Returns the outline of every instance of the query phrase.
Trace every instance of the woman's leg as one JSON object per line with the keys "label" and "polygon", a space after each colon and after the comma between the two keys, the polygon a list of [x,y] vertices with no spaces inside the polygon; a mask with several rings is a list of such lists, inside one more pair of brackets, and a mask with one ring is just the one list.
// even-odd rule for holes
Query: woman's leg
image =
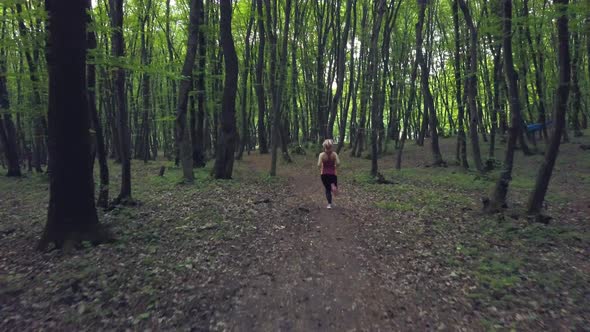
{"label": "woman's leg", "polygon": [[324,175],[326,174],[320,176],[323,184],[325,188],[325,193],[328,203],[328,204],[332,204],[331,183],[329,175]]}
{"label": "woman's leg", "polygon": [[329,181],[330,183],[332,195],[333,194],[337,196],[338,195],[338,191],[337,176],[335,175],[331,175]]}

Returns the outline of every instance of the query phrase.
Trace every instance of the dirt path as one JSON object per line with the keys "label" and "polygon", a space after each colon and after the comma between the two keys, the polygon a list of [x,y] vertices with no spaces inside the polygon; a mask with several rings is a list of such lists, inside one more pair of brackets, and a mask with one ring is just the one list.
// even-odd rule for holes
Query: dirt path
{"label": "dirt path", "polygon": [[382,287],[384,283],[378,276],[370,253],[356,237],[359,225],[350,206],[339,205],[342,197],[336,197],[333,210],[326,209],[322,186],[318,175],[312,173],[313,167],[311,159],[302,164],[304,171],[288,171],[292,195],[280,210],[285,211],[274,221],[277,232],[264,240],[268,242],[269,249],[263,257],[259,257],[260,266],[252,267],[251,276],[236,298],[234,308],[225,327],[231,330],[300,331],[323,330],[343,331],[358,330],[390,330],[395,328],[392,306],[396,301],[393,294]]}

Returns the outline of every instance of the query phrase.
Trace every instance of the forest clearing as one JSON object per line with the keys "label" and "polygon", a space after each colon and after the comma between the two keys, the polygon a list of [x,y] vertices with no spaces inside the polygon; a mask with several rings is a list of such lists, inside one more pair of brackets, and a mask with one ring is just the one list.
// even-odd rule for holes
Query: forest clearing
{"label": "forest clearing", "polygon": [[56,330],[337,331],[402,331],[589,330],[590,324],[590,22],[590,0],[3,0],[0,4],[0,171],[6,175],[0,178],[0,331]]}

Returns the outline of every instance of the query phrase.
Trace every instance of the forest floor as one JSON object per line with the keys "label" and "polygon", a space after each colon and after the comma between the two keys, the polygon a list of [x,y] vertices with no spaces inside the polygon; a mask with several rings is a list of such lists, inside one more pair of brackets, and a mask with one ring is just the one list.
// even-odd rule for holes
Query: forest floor
{"label": "forest floor", "polygon": [[[145,164],[133,160],[133,192],[140,205],[98,212],[102,223],[109,225],[117,237],[117,242],[96,247],[89,245],[72,253],[33,251],[45,223],[48,198],[48,177],[32,174],[20,179],[0,178],[0,330],[125,330],[282,330],[286,331],[425,330],[588,330],[590,315],[590,151],[580,149],[580,144],[590,144],[589,131],[562,147],[548,194],[546,213],[554,218],[548,225],[530,223],[523,213],[542,155],[526,157],[519,151],[509,195],[510,208],[504,213],[490,216],[481,214],[481,199],[491,191],[499,171],[482,175],[453,166],[445,168],[429,168],[430,148],[407,144],[402,171],[392,170],[393,156],[386,153],[379,163],[383,174],[393,184],[376,184],[368,174],[370,160],[349,158],[347,150],[341,153],[342,166],[339,171],[340,195],[335,198],[334,210],[326,210],[323,189],[316,166],[316,152],[309,148],[307,155],[293,155],[293,164],[279,163],[277,178],[267,176],[271,158],[254,153],[237,162],[234,181],[213,180],[209,175],[210,167],[196,171],[195,185],[179,184],[181,171],[165,160]],[[120,167],[111,164],[111,195],[118,193]],[[454,160],[454,139],[441,140],[444,158]],[[157,175],[161,165],[168,166],[164,178]],[[496,151],[497,159],[503,159],[502,151]]]}

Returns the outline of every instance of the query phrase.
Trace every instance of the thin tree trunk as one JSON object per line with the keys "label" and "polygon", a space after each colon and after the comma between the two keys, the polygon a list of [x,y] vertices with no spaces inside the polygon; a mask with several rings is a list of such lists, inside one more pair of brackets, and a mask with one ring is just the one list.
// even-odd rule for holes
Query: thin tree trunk
{"label": "thin tree trunk", "polygon": [[[0,146],[3,147],[8,168],[6,176],[11,177],[20,177],[21,175],[17,137],[17,135],[10,110],[10,105],[7,84],[7,71],[5,50],[0,48],[0,125]],[[6,9],[4,9],[3,13],[2,28],[1,26],[0,36],[4,37],[6,34]]]}
{"label": "thin tree trunk", "polygon": [[508,92],[511,111],[511,126],[509,130],[509,137],[502,171],[498,180],[497,180],[493,194],[489,202],[484,203],[484,210],[490,213],[495,213],[506,207],[506,198],[510,182],[512,179],[512,173],[515,147],[517,138],[519,135],[522,127],[520,114],[521,110],[520,100],[518,94],[518,89],[517,74],[514,67],[512,45],[512,0],[503,0],[503,38],[504,60],[504,70],[508,84]]}
{"label": "thin tree trunk", "polygon": [[[493,99],[493,110],[491,116],[491,124],[490,141],[489,152],[488,156],[491,162],[491,160],[495,159],[496,134],[498,126],[498,115],[501,111],[500,98],[500,82],[502,79],[501,56],[501,46],[497,46],[494,52],[494,56],[493,83],[494,92]],[[491,168],[489,164],[487,169]]]}
{"label": "thin tree trunk", "polygon": [[231,179],[233,170],[235,146],[237,139],[237,133],[235,113],[235,102],[237,91],[238,69],[238,61],[233,39],[231,26],[232,16],[232,7],[231,0],[220,0],[220,6],[221,18],[219,23],[220,25],[220,41],[223,52],[223,56],[225,65],[225,74],[220,125],[220,132],[216,148],[216,159],[214,169],[216,179]]}
{"label": "thin tree trunk", "polygon": [[[6,176],[11,177],[20,177],[21,173],[19,161],[17,141],[16,133],[11,115],[6,80],[6,75],[2,74],[0,77],[0,113],[3,113],[0,119],[0,144],[4,149],[5,156],[8,166],[8,168]],[[0,58],[0,72],[6,73],[5,61]]]}
{"label": "thin tree trunk", "polygon": [[573,32],[573,57],[571,65],[571,72],[572,80],[571,84],[572,100],[571,106],[572,106],[571,118],[570,122],[572,126],[574,133],[574,137],[578,137],[582,136],[581,128],[579,119],[580,117],[580,111],[582,107],[581,102],[581,94],[579,80],[580,82],[579,73],[581,61],[581,51],[580,53],[581,46],[580,37],[578,32]]}
{"label": "thin tree trunk", "polygon": [[[395,167],[397,170],[401,170],[401,165],[403,150],[405,146],[405,142],[409,134],[410,126],[410,119],[414,105],[416,97],[416,85],[418,65],[418,57],[416,56],[412,66],[410,77],[410,89],[408,102],[404,113],[402,133],[396,158],[396,162]],[[419,46],[418,43],[421,39],[418,35],[418,26],[421,24],[418,22],[416,26],[417,47],[421,47],[421,42]]]}
{"label": "thin tree trunk", "polygon": [[429,78],[429,68],[422,52],[422,30],[424,19],[427,0],[419,0],[420,9],[419,10],[419,23],[416,35],[420,40],[418,44],[421,46],[416,48],[418,61],[421,69],[421,82],[424,99],[424,114],[428,116],[428,120],[430,129],[431,143],[431,147],[433,155],[433,166],[442,166],[445,164],[442,158],[438,142],[437,119],[433,98],[431,93],[428,80]]}
{"label": "thin tree trunk", "polygon": [[197,97],[197,110],[195,128],[195,133],[196,139],[193,140],[194,144],[193,148],[193,166],[201,168],[206,165],[205,148],[205,136],[204,123],[206,116],[205,111],[206,113],[205,97],[206,93],[205,80],[206,52],[207,52],[206,35],[204,30],[205,24],[205,10],[203,0],[197,0],[198,14],[198,30],[197,34],[198,44],[198,70],[196,79]]}
{"label": "thin tree trunk", "polygon": [[[121,67],[116,68],[115,91],[117,107],[118,135],[120,146],[119,150],[122,169],[121,186],[120,193],[115,203],[127,203],[132,201],[131,190],[131,174],[130,151],[130,133],[128,123],[128,116],[125,91],[125,70]],[[110,9],[112,33],[111,41],[112,45],[111,49],[113,57],[122,57],[125,55],[123,29],[123,0],[110,0]]]}
{"label": "thin tree trunk", "polygon": [[560,15],[557,21],[558,39],[558,45],[559,83],[557,90],[557,99],[555,105],[555,124],[554,131],[544,158],[537,175],[535,187],[530,196],[527,208],[529,214],[539,214],[545,197],[557,157],[561,140],[565,126],[565,120],[570,84],[571,73],[570,60],[568,22],[568,12],[569,0],[555,0],[554,2]]}
{"label": "thin tree trunk", "polygon": [[[38,174],[43,172],[42,166],[41,168],[44,143],[46,122],[45,116],[41,113],[41,95],[38,87],[39,85],[38,61],[37,60],[38,56],[32,55],[28,47],[25,46],[24,55],[29,68],[29,76],[32,83],[33,103],[34,111],[38,112],[34,118],[33,161],[35,170]],[[28,38],[28,30],[22,18],[22,4],[17,1],[16,5],[18,26],[20,35],[23,41]]]}
{"label": "thin tree trunk", "polygon": [[263,4],[262,0],[256,0],[258,32],[259,37],[258,46],[258,52],[256,68],[255,91],[256,91],[258,106],[258,128],[259,150],[261,154],[268,154],[268,146],[265,121],[266,111],[266,100],[264,88],[263,76],[265,64],[264,62],[265,44],[265,34],[263,10]]}
{"label": "thin tree trunk", "polygon": [[378,65],[377,63],[379,58],[378,53],[378,43],[382,20],[385,10],[385,0],[380,0],[375,5],[374,9],[375,15],[371,38],[371,47],[369,55],[369,65],[368,72],[373,81],[372,88],[372,101],[371,114],[372,118],[371,129],[371,144],[372,148],[371,153],[371,175],[376,178],[378,171],[378,130],[380,129],[378,125],[378,117],[380,104],[379,101],[381,98],[380,81],[378,78]]}
{"label": "thin tree trunk", "polygon": [[143,110],[140,137],[139,151],[135,151],[138,155],[139,159],[143,159],[145,164],[150,158],[150,111],[151,107],[150,98],[150,94],[151,78],[149,73],[146,69],[150,64],[149,45],[149,41],[146,30],[149,30],[150,15],[152,0],[147,0],[147,2],[142,10],[143,11],[140,34],[141,44],[141,63],[144,70],[142,74],[141,88],[142,104]]}
{"label": "thin tree trunk", "polygon": [[240,142],[239,151],[236,157],[236,160],[241,160],[246,145],[249,139],[247,116],[247,109],[248,79],[250,71],[251,35],[254,19],[255,3],[253,0],[250,12],[250,17],[247,30],[245,43],[244,67],[242,72],[241,103],[240,107],[241,109],[241,125]]}
{"label": "thin tree trunk", "polygon": [[[95,133],[96,147],[99,163],[99,175],[100,179],[99,190],[99,195],[96,203],[98,207],[107,208],[109,199],[109,174],[107,158],[107,153],[105,147],[103,129],[98,115],[96,103],[96,69],[94,63],[88,63],[86,67],[87,77],[87,91],[88,105],[90,116],[90,120]],[[87,44],[91,61],[96,60],[92,52],[97,49],[97,43],[95,31],[87,30]],[[87,24],[92,24],[92,18],[89,12],[86,13]],[[86,0],[86,5],[88,11],[92,8],[91,0]]]}
{"label": "thin tree trunk", "polygon": [[479,115],[476,102],[477,88],[477,32],[475,27],[468,7],[464,0],[458,0],[458,3],[464,15],[470,34],[470,45],[469,49],[470,53],[470,59],[468,65],[468,69],[469,71],[466,84],[466,92],[471,123],[469,127],[472,149],[472,153],[476,168],[479,172],[483,172],[484,169],[481,157],[478,132]]}
{"label": "thin tree trunk", "polygon": [[197,48],[199,20],[199,0],[191,0],[190,7],[187,47],[187,51],[182,70],[182,78],[180,82],[176,118],[176,138],[177,144],[180,148],[181,160],[183,171],[183,177],[185,182],[190,183],[194,182],[193,165],[193,154],[192,143],[190,135],[190,131],[187,125],[188,94],[192,84],[192,71],[195,60]]}
{"label": "thin tree trunk", "polygon": [[463,99],[461,91],[461,61],[460,54],[461,56],[460,43],[460,33],[458,17],[458,0],[454,0],[452,5],[455,36],[455,47],[454,66],[455,88],[455,93],[458,109],[458,125],[457,148],[458,153],[457,156],[457,162],[460,163],[463,168],[468,169],[469,167],[467,156],[466,141],[466,136],[464,126],[464,108]]}
{"label": "thin tree trunk", "polygon": [[[328,126],[329,131],[328,136],[333,137],[333,127],[336,119],[337,107],[343,94],[344,86],[346,54],[346,50],[351,22],[351,18],[352,6],[356,5],[356,1],[350,0],[346,0],[345,21],[345,26],[339,41],[339,48],[337,49],[336,66],[336,75],[337,89],[330,105],[330,122]],[[345,128],[341,125],[340,131],[344,133]],[[341,133],[342,141],[344,136]],[[339,144],[340,147],[343,144]]]}

